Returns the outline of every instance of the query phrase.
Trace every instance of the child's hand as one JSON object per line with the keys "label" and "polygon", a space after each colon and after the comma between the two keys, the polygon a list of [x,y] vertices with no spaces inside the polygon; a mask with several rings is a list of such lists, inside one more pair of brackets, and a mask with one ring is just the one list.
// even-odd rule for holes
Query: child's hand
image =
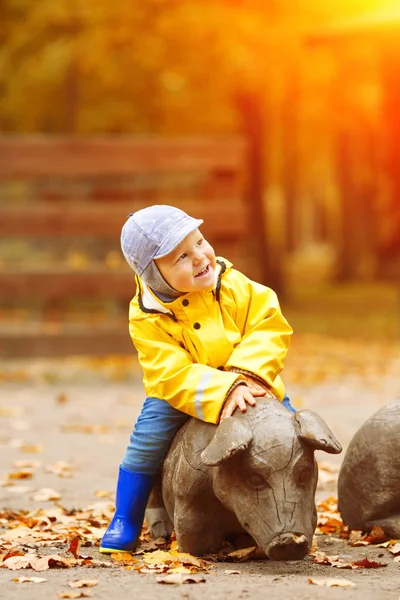
{"label": "child's hand", "polygon": [[237,385],[228,396],[223,406],[219,422],[220,423],[225,419],[231,416],[237,407],[244,413],[246,410],[246,402],[252,406],[256,404],[255,397],[266,395],[266,391],[260,386],[258,384],[247,382],[246,385]]}

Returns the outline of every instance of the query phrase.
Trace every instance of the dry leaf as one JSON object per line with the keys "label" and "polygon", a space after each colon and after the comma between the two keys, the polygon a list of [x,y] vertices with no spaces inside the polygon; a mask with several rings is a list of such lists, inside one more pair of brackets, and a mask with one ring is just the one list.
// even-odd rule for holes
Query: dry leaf
{"label": "dry leaf", "polygon": [[180,585],[186,583],[200,583],[206,581],[204,577],[197,575],[190,575],[178,574],[172,573],[174,574],[168,574],[164,576],[156,578],[157,583],[167,584],[171,584]]}
{"label": "dry leaf", "polygon": [[254,553],[257,549],[256,545],[251,547],[242,549],[234,551],[228,554],[228,557],[234,560],[240,561],[240,562],[248,560]]}
{"label": "dry leaf", "polygon": [[13,556],[3,561],[2,566],[7,568],[11,570],[16,570],[28,568],[30,567],[30,562],[31,558],[36,558],[36,555],[27,554],[24,556]]}
{"label": "dry leaf", "polygon": [[84,597],[91,597],[93,592],[89,591],[71,592],[62,592],[58,591],[57,594],[59,598],[63,598],[74,599]]}
{"label": "dry leaf", "polygon": [[20,460],[17,460],[13,462],[13,466],[18,469],[22,469],[31,468],[31,469],[40,467],[42,463],[38,460],[31,460],[24,459]]}
{"label": "dry leaf", "polygon": [[73,588],[93,587],[97,585],[98,581],[99,580],[77,580],[79,581],[68,582],[67,585]]}
{"label": "dry leaf", "polygon": [[12,581],[14,581],[18,583],[24,583],[28,582],[37,583],[42,583],[48,580],[44,579],[46,578],[36,577],[16,577],[18,578],[13,578]]}
{"label": "dry leaf", "polygon": [[241,572],[238,570],[224,570],[224,573],[228,575],[240,574]]}
{"label": "dry leaf", "polygon": [[396,555],[400,554],[400,543],[397,543],[392,546],[388,548],[389,552],[390,552],[395,555]]}
{"label": "dry leaf", "polygon": [[183,574],[191,574],[192,572],[190,568],[188,567],[180,566],[176,566],[168,569],[167,573],[170,574],[174,573]]}
{"label": "dry leaf", "polygon": [[56,396],[56,402],[59,404],[63,404],[67,402],[68,398],[66,394],[65,393],[61,393]]}
{"label": "dry leaf", "polygon": [[377,525],[373,527],[372,531],[364,536],[363,540],[368,542],[372,544],[376,544],[388,541],[388,538],[381,527]]}
{"label": "dry leaf", "polygon": [[34,477],[33,476],[33,472],[31,471],[22,471],[21,469],[21,471],[10,473],[8,474],[8,478],[12,480],[26,479]]}
{"label": "dry leaf", "polygon": [[81,542],[79,536],[75,536],[70,542],[67,552],[71,553],[76,558],[78,558],[78,554],[79,556]]}
{"label": "dry leaf", "polygon": [[361,568],[378,568],[387,566],[387,563],[381,563],[373,561],[368,561],[370,560],[366,557],[363,559],[358,561],[354,561],[353,564]]}
{"label": "dry leaf", "polygon": [[35,554],[29,553],[23,556],[13,556],[5,560],[2,565],[3,566],[11,570],[15,570],[27,568],[31,568],[36,571],[42,571],[56,567],[67,568],[72,566],[76,563],[75,559],[68,559],[56,554],[54,555],[39,556]]}
{"label": "dry leaf", "polygon": [[101,490],[96,490],[94,493],[95,496],[101,498],[108,498],[112,496],[112,492],[111,491]]}
{"label": "dry leaf", "polygon": [[360,530],[352,530],[350,533],[348,540],[350,544],[350,545],[354,546],[361,545],[365,545],[369,542],[361,541],[363,537],[363,532]]}
{"label": "dry leaf", "polygon": [[63,461],[59,461],[46,467],[46,472],[50,472],[55,474],[59,477],[64,478],[68,478],[73,477],[73,471],[75,470],[75,466],[67,463]]}
{"label": "dry leaf", "polygon": [[56,491],[50,488],[43,488],[39,490],[35,494],[31,496],[31,499],[37,502],[44,502],[49,501],[58,500],[61,498],[61,494],[60,494]]}
{"label": "dry leaf", "polygon": [[308,578],[308,583],[320,586],[335,587],[344,587],[342,588],[350,587],[354,587],[355,585],[354,583],[348,580],[344,579],[339,579],[329,578],[325,579],[317,578]]}
{"label": "dry leaf", "polygon": [[117,552],[119,553],[115,553],[111,554],[111,560],[118,562],[125,563],[133,563],[137,564],[139,561],[135,558],[129,553],[121,552]]}
{"label": "dry leaf", "polygon": [[39,444],[35,445],[29,445],[23,444],[18,446],[21,452],[28,453],[39,453],[43,452],[43,446]]}

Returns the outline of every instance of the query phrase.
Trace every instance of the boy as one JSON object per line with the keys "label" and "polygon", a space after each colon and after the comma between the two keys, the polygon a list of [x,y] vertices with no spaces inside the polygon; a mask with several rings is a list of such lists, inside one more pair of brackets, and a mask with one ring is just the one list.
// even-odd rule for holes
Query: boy
{"label": "boy", "polygon": [[102,539],[100,551],[107,553],[133,550],[141,531],[146,506],[156,473],[160,472],[163,460],[176,432],[190,416],[216,424],[231,416],[236,408],[246,412],[246,405],[254,406],[258,397],[272,393],[293,411],[279,375],[285,359],[292,330],[281,313],[276,295],[271,289],[250,280],[224,259],[217,259],[213,249],[197,229],[204,221],[194,219],[178,208],[156,204],[132,214],[122,228],[121,245],[125,258],[136,274],[137,292],[130,304],[130,332],[144,376],[143,381],[147,396],[120,468],[117,486],[115,515]]}

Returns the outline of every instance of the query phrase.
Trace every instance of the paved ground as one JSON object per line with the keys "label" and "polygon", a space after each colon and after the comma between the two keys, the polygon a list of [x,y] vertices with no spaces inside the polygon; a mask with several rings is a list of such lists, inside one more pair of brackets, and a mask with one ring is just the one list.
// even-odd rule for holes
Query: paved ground
{"label": "paved ground", "polygon": [[[10,363],[0,368],[0,477],[4,485],[21,460],[36,461],[31,479],[14,480],[15,486],[0,485],[0,512],[7,508],[15,511],[54,508],[55,501],[38,502],[32,499],[42,488],[51,488],[61,495],[59,503],[67,509],[83,509],[99,502],[111,504],[112,499],[96,496],[114,492],[117,470],[133,423],[140,410],[143,394],[136,362],[130,358],[125,360],[44,362],[25,364]],[[94,598],[184,598],[194,600],[202,598],[264,598],[286,600],[290,598],[342,598],[344,593],[347,600],[371,598],[397,600],[400,596],[400,566],[385,549],[369,546],[355,549],[340,539],[329,536],[318,536],[319,549],[349,560],[365,558],[388,563],[387,567],[378,569],[344,570],[314,564],[309,556],[302,562],[279,563],[263,560],[234,563],[219,563],[205,578],[205,582],[194,585],[160,585],[153,574],[143,574],[115,565],[111,568],[50,569],[44,572],[0,570],[0,597],[8,600],[57,598],[57,592],[78,591],[67,587],[67,582],[79,579],[98,579],[97,587],[91,588]],[[301,336],[293,345],[285,373],[288,390],[295,405],[315,410],[324,418],[345,448],[358,427],[390,398],[400,395],[398,347]],[[309,584],[309,578],[349,579],[355,586],[344,590],[338,587],[321,587]],[[45,469],[61,462],[73,467],[72,477],[62,477]],[[343,457],[317,453],[318,461],[338,468]],[[17,583],[11,579],[21,576],[44,576],[47,581],[41,584]],[[335,486],[321,482],[317,495],[318,500],[335,493]],[[101,559],[96,546],[85,548],[85,553]],[[239,569],[240,574],[226,574],[226,570]]]}

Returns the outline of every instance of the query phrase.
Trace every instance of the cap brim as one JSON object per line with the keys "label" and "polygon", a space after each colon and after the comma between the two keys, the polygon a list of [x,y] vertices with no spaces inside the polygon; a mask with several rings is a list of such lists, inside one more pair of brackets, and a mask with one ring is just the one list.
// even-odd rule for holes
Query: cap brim
{"label": "cap brim", "polygon": [[175,250],[180,243],[191,233],[201,226],[205,221],[192,218],[191,217],[189,222],[188,220],[182,228],[178,226],[172,231],[170,236],[164,242],[159,248],[156,254],[153,258],[155,259],[162,258],[168,255]]}

